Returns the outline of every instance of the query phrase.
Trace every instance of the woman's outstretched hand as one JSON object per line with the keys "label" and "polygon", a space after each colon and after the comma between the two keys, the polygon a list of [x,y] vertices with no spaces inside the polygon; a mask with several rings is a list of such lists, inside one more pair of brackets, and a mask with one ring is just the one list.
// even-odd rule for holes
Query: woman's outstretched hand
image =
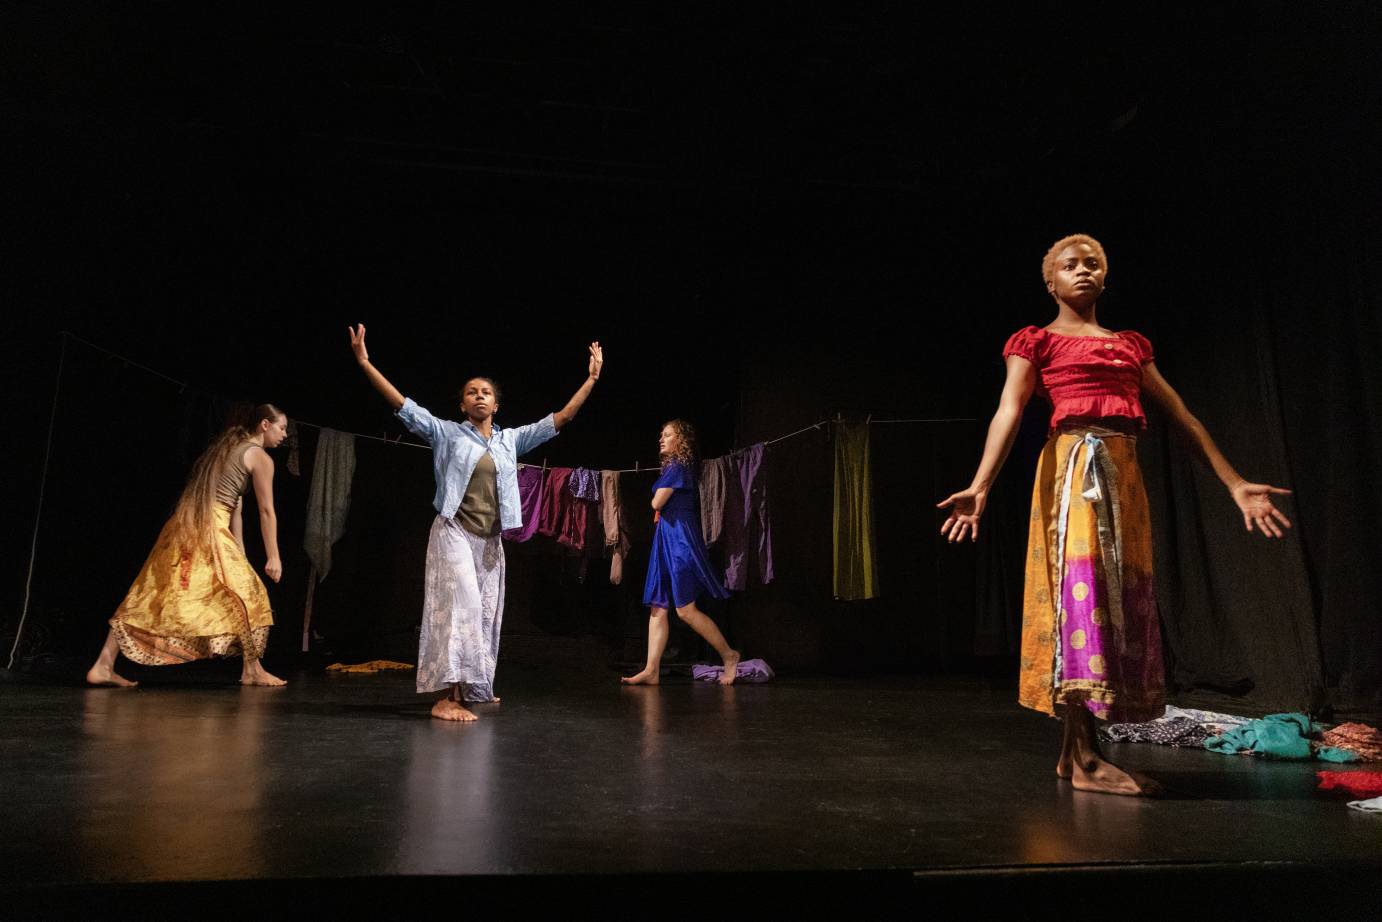
{"label": "woman's outstretched hand", "polygon": [[1271,500],[1271,494],[1290,495],[1290,490],[1263,484],[1240,481],[1230,490],[1233,497],[1243,514],[1245,527],[1250,533],[1255,525],[1265,536],[1278,538],[1283,537],[1282,527],[1289,529],[1291,524],[1288,518],[1274,506]]}
{"label": "woman's outstretched hand", "polygon": [[[589,349],[590,356],[588,368],[588,375],[593,380],[598,380],[601,373],[603,362],[603,352],[599,341],[590,344]],[[363,327],[361,327],[361,347],[363,350]]]}
{"label": "woman's outstretched hand", "polygon": [[971,488],[956,493],[937,504],[937,508],[950,508],[950,514],[941,527],[940,532],[950,543],[961,541],[968,537],[972,540],[977,539],[979,521],[986,503],[986,492],[975,488]]}
{"label": "woman's outstretched hand", "polygon": [[362,365],[368,362],[369,358],[365,343],[365,327],[362,323],[355,327],[347,327],[350,334],[351,347],[357,362]]}

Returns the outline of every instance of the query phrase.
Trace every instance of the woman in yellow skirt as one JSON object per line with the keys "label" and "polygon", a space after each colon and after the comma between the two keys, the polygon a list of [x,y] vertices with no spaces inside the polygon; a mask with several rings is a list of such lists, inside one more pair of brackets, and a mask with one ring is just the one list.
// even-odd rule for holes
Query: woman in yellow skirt
{"label": "woman in yellow skirt", "polygon": [[1136,436],[1146,423],[1141,398],[1157,403],[1223,483],[1242,512],[1245,528],[1276,538],[1291,524],[1270,499],[1290,491],[1242,479],[1156,368],[1151,343],[1137,332],[1113,332],[1098,325],[1096,309],[1109,267],[1102,245],[1091,237],[1076,234],[1056,242],[1043,261],[1043,278],[1059,312],[1045,328],[1029,326],[1011,336],[1004,351],[1008,377],[972,485],[937,505],[952,510],[940,531],[952,542],[976,537],[987,494],[1011,448],[1025,404],[1037,389],[1053,404],[1049,439],[1038,464],[1032,502],[1026,572],[1019,688],[1020,704],[1064,719],[1064,738],[1056,774],[1082,790],[1128,795],[1155,794],[1156,783],[1105,761],[1097,745],[1094,720],[1146,721],[1164,712],[1164,670],[1154,588],[1149,508],[1136,457]]}
{"label": "woman in yellow skirt", "polygon": [[242,522],[243,493],[253,481],[266,556],[265,574],[276,583],[282,575],[272,489],[275,464],[266,452],[287,438],[287,417],[270,403],[255,407],[245,423],[233,425],[223,432],[197,460],[173,516],[169,519],[125,598],[110,621],[108,637],[85,679],[90,685],[128,687],[137,685],[116,673],[113,666],[119,653],[142,665],[171,665],[214,656],[243,656],[241,684],[279,686],[287,683],[267,672],[260,663],[273,619],[267,592],[244,553]]}

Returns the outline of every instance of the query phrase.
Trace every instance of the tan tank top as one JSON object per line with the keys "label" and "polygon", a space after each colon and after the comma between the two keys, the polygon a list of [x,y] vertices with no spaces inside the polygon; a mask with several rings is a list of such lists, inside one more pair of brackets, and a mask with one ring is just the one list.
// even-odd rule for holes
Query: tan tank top
{"label": "tan tank top", "polygon": [[254,443],[246,441],[236,446],[231,452],[222,470],[216,485],[216,497],[218,502],[230,508],[234,508],[244,493],[250,476],[244,460],[248,450]]}

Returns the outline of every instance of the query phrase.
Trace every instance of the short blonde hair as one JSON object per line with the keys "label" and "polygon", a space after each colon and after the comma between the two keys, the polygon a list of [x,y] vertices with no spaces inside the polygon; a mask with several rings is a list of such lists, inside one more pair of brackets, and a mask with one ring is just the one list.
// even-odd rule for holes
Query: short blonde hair
{"label": "short blonde hair", "polygon": [[1075,244],[1083,244],[1088,245],[1100,261],[1104,268],[1106,278],[1108,273],[1108,261],[1102,244],[1094,238],[1085,234],[1073,234],[1060,239],[1049,249],[1043,260],[1042,267],[1043,279],[1048,286],[1053,283],[1056,260],[1064,249]]}

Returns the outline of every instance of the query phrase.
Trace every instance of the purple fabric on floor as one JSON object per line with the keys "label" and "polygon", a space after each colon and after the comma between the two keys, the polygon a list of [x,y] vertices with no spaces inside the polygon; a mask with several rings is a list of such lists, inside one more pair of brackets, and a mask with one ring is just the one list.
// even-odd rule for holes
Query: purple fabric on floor
{"label": "purple fabric on floor", "polygon": [[530,540],[536,532],[542,508],[544,489],[545,471],[541,468],[530,466],[521,466],[517,472],[517,476],[522,518],[522,525],[517,528],[505,530],[502,534],[503,538],[510,541],[523,542]]}
{"label": "purple fabric on floor", "polygon": [[573,495],[579,499],[596,502],[600,501],[600,472],[583,468],[572,469],[568,482],[568,488]]}
{"label": "purple fabric on floor", "polygon": [[[736,671],[736,683],[756,684],[769,682],[776,674],[762,659],[751,659],[739,662]],[[723,666],[697,664],[692,667],[693,681],[718,682],[723,673]]]}
{"label": "purple fabric on floor", "polygon": [[771,525],[769,515],[766,476],[763,466],[765,447],[761,442],[731,456],[738,476],[740,503],[726,510],[722,542],[726,560],[725,587],[741,591],[747,588],[750,555],[757,557],[760,584],[770,584],[774,578],[772,552]]}

